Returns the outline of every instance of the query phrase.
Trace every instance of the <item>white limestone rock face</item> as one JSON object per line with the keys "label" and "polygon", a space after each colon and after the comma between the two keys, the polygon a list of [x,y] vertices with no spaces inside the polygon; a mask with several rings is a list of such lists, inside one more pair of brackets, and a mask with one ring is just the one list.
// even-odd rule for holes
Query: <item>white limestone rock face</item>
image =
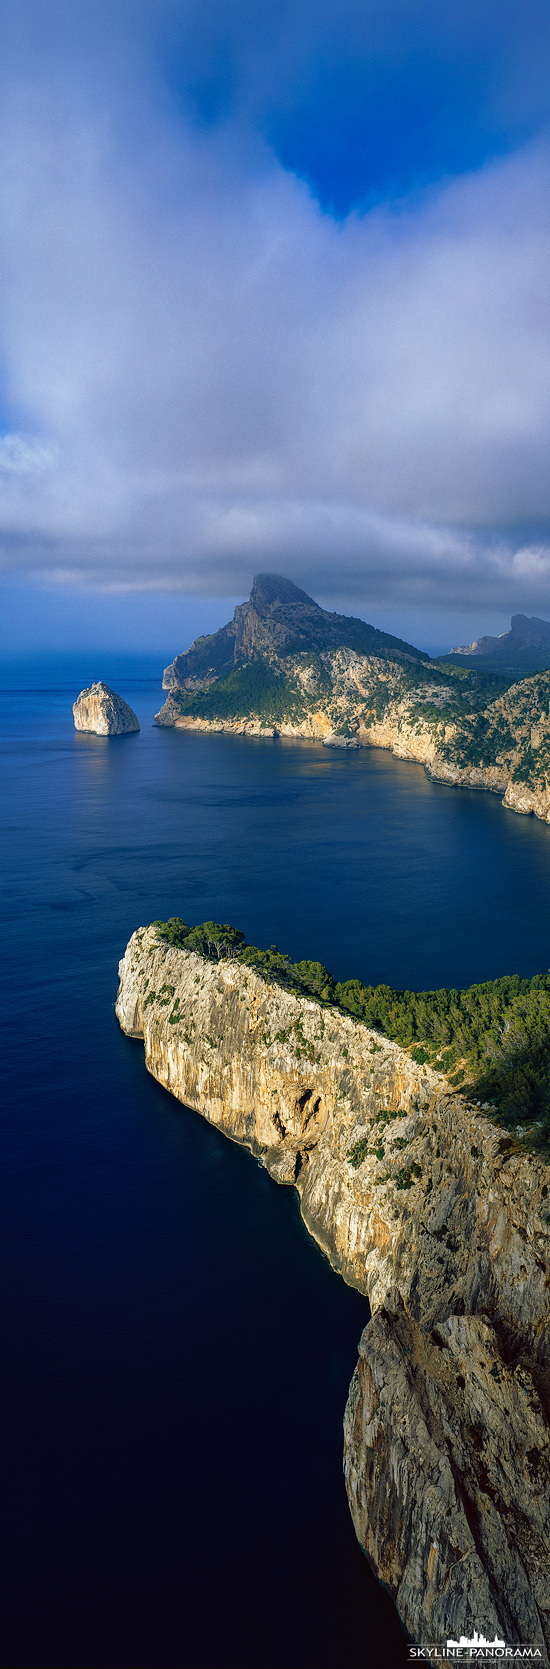
{"label": "white limestone rock face", "polygon": [[137,717],[129,705],[103,682],[99,681],[82,691],[73,705],[73,712],[75,728],[80,731],[89,732],[104,736],[117,735],[140,731],[140,727]]}
{"label": "white limestone rock face", "polygon": [[514,1145],[435,1070],[417,1065],[405,1049],[343,1013],[272,985],[242,962],[210,962],[161,940],[154,925],[133,934],[121,963],[116,1012],[124,1033],[144,1040],[146,1068],[168,1091],[253,1152],[278,1182],[296,1186],[303,1222],[338,1272],[369,1299],[372,1317],[362,1336],[345,1421],[345,1472],[350,1508],[360,1545],[393,1599],[408,1633],[416,1643],[472,1638],[475,1630],[515,1645],[537,1643],[541,1668],[550,1664],[550,1175],[544,1161]]}

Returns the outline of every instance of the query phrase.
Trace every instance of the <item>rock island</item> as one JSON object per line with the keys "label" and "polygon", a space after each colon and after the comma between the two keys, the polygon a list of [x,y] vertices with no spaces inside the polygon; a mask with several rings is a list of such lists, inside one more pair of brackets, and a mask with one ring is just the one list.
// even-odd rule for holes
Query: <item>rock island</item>
{"label": "rock island", "polygon": [[77,730],[108,736],[140,731],[139,721],[130,706],[104,683],[100,681],[82,691],[73,706],[74,725]]}

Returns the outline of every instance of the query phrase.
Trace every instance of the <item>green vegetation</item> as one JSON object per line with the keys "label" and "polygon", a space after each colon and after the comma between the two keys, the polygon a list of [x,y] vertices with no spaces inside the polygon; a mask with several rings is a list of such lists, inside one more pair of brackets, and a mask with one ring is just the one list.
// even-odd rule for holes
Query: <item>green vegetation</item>
{"label": "green vegetation", "polygon": [[415,1179],[420,1177],[422,1173],[421,1168],[417,1163],[413,1161],[406,1167],[399,1170],[395,1178],[395,1185],[400,1190],[412,1188]]}
{"label": "green vegetation", "polygon": [[[295,639],[287,639],[274,662],[259,651],[243,664],[227,665],[229,645],[223,632],[197,642],[179,661],[185,662],[186,671],[200,675],[201,670],[215,674],[207,686],[197,690],[175,689],[172,694],[182,716],[222,722],[251,719],[275,726],[284,720],[299,723],[319,701],[328,701],[340,682],[329,657],[339,647],[349,647],[382,663],[394,654],[391,677],[370,666],[369,687],[362,717],[367,725],[382,719],[391,700],[405,694],[413,695],[420,682],[423,691],[422,698],[411,706],[411,716],[440,728],[444,722],[481,711],[509,688],[510,679],[435,664],[405,644],[358,621],[341,621],[341,631],[335,616],[326,641],[315,642],[315,632],[309,629],[309,643],[300,632]],[[345,713],[337,727],[338,734],[349,734]],[[433,705],[425,695],[431,683],[438,690]],[[299,675],[309,671],[310,677],[306,691]],[[448,688],[448,701],[442,700],[442,679]],[[465,736],[465,745],[469,746],[469,733]],[[356,712],[351,721],[356,728]]]}
{"label": "green vegetation", "polygon": [[487,768],[496,764],[500,757],[511,753],[517,744],[512,733],[508,719],[501,713],[494,715],[481,712],[462,718],[460,726],[456,731],[450,744],[443,744],[441,748],[442,755],[456,765]]}
{"label": "green vegetation", "polygon": [[[213,962],[230,957],[251,968],[262,977],[293,992],[338,1009],[409,1049],[415,1062],[448,1073],[451,1085],[461,1084],[470,1101],[486,1110],[490,1117],[512,1133],[506,1140],[505,1156],[516,1150],[519,1142],[550,1156],[550,973],[526,979],[514,974],[461,991],[450,989],[423,992],[399,991],[387,985],[366,985],[356,979],[336,983],[322,963],[306,960],[294,964],[275,944],[265,951],[247,944],[243,933],[229,925],[207,922],[191,928],[178,916],[155,924],[160,941],[190,950]],[[166,983],[159,994],[151,993],[145,1001],[170,1002],[174,989]],[[297,1045],[314,1058],[297,1022],[294,1028]],[[379,1116],[384,1124],[397,1115],[383,1111]],[[285,1041],[284,1032],[276,1038]]]}
{"label": "green vegetation", "polygon": [[358,1141],[349,1151],[347,1156],[350,1163],[354,1169],[357,1169],[368,1156],[369,1150],[369,1139],[366,1137]]}
{"label": "green vegetation", "polygon": [[438,668],[440,674],[451,675],[455,693],[466,711],[471,712],[485,708],[494,702],[498,697],[507,693],[513,683],[519,681],[504,671],[478,668],[477,663],[467,670],[453,663],[439,663]]}
{"label": "green vegetation", "polygon": [[212,720],[243,719],[253,717],[272,725],[286,718],[300,720],[307,710],[307,704],[297,683],[274,671],[271,665],[260,659],[254,659],[218,678],[207,688],[194,693],[178,692],[177,699],[181,714]]}

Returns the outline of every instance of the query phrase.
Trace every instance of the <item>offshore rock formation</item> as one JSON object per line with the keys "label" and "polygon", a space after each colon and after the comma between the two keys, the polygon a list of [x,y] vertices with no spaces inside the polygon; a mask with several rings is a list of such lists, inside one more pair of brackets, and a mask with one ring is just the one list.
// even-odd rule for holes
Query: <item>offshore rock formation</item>
{"label": "offshore rock formation", "polygon": [[550,1643],[550,1307],[550,1171],[449,1090],[440,1073],[416,1066],[406,1051],[343,1014],[269,984],[243,963],[213,962],[160,941],[154,927],[134,933],[121,964],[116,1013],[126,1034],[144,1039],[146,1066],[168,1090],[257,1155],[276,1179],[297,1187],[303,1220],[336,1269],[369,1298],[373,1317],[363,1333],[345,1420],[345,1467],[349,1501],[358,1537],[376,1573],[394,1597],[404,1625],[418,1644],[481,1633],[523,1643]]}
{"label": "offshore rock formation", "polygon": [[506,807],[550,821],[550,670],[516,682],[480,671],[439,664],[360,621],[326,613],[294,585],[275,576],[257,576],[249,602],[235,611],[234,621],[213,636],[199,640],[166,670],[164,682],[169,694],[155,721],[160,725],[261,736],[284,736],[317,739],[332,747],[375,746],[390,749],[397,757],[422,763],[435,781],[499,793]]}
{"label": "offshore rock formation", "polygon": [[117,735],[140,731],[138,718],[128,704],[100,680],[82,691],[73,706],[74,723],[77,730],[93,733],[104,736]]}

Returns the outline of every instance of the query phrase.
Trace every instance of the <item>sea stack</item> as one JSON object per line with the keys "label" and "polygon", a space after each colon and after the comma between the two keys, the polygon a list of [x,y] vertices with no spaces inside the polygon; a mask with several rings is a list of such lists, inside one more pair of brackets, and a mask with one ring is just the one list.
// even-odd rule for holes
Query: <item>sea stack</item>
{"label": "sea stack", "polygon": [[100,681],[82,691],[73,705],[74,724],[77,730],[104,736],[118,735],[140,731],[140,726],[136,715],[127,703],[104,683]]}

